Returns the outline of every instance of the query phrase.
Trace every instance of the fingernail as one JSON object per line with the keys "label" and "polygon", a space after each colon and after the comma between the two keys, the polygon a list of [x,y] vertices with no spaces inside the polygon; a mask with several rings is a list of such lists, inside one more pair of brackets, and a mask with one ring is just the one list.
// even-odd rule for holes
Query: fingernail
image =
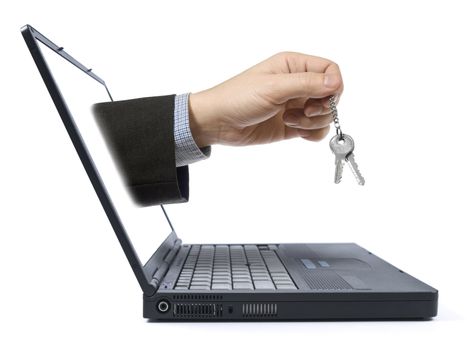
{"label": "fingernail", "polygon": [[323,109],[322,105],[321,107],[320,105],[318,110],[311,108],[310,108],[305,111],[305,115],[308,117],[309,117],[322,114]]}
{"label": "fingernail", "polygon": [[289,121],[284,121],[284,123],[288,126],[297,126],[298,124],[297,122]]}
{"label": "fingernail", "polygon": [[337,86],[339,82],[339,79],[337,75],[329,74],[330,75],[325,75],[324,80],[324,85],[329,88],[332,88]]}

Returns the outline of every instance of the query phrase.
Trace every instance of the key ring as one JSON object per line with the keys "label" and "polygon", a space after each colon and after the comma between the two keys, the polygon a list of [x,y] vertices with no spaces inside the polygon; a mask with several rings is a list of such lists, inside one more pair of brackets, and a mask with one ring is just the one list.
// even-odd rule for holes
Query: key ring
{"label": "key ring", "polygon": [[341,142],[344,138],[343,139],[343,134],[339,124],[337,124],[336,129],[336,135],[338,135],[339,142],[340,140]]}
{"label": "key ring", "polygon": [[343,140],[343,135],[339,121],[338,114],[336,106],[336,100],[335,102],[336,97],[337,96],[333,95],[329,98],[329,103],[332,116],[335,128],[336,128],[336,135],[338,135],[339,142]]}
{"label": "key ring", "polygon": [[359,185],[365,185],[365,180],[362,175],[355,160],[355,157],[353,153],[354,145],[353,139],[347,134],[343,134],[339,121],[336,105],[336,95],[329,96],[329,104],[331,113],[336,131],[336,136],[333,136],[330,141],[330,147],[335,156],[335,176],[334,183],[340,183],[342,176],[343,168],[344,164],[348,164]]}

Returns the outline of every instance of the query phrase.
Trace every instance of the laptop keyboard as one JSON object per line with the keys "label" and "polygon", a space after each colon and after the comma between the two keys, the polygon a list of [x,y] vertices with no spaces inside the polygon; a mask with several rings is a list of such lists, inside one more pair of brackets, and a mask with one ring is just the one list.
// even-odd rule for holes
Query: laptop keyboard
{"label": "laptop keyboard", "polygon": [[193,245],[184,264],[174,289],[195,290],[255,290],[297,289],[289,274],[274,250],[270,249],[265,245]]}

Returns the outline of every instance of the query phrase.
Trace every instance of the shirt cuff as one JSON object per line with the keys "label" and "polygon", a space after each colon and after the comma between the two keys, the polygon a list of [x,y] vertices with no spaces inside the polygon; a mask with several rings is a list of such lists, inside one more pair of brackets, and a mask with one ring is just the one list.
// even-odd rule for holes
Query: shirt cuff
{"label": "shirt cuff", "polygon": [[176,162],[176,166],[179,167],[183,166],[202,160],[209,158],[211,151],[211,146],[204,147],[200,149],[195,142],[192,136],[189,123],[189,110],[188,105],[189,93],[184,94],[175,96],[174,121],[175,156]]}

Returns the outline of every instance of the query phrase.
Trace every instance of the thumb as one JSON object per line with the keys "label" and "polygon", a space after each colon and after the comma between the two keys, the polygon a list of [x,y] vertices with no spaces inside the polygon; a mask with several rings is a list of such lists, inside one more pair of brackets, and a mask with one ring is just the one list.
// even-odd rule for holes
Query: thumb
{"label": "thumb", "polygon": [[277,103],[281,104],[291,99],[298,98],[321,98],[329,96],[337,92],[342,85],[341,75],[333,73],[299,72],[301,73],[272,74],[271,79],[271,83],[269,86],[270,91],[265,92]]}

